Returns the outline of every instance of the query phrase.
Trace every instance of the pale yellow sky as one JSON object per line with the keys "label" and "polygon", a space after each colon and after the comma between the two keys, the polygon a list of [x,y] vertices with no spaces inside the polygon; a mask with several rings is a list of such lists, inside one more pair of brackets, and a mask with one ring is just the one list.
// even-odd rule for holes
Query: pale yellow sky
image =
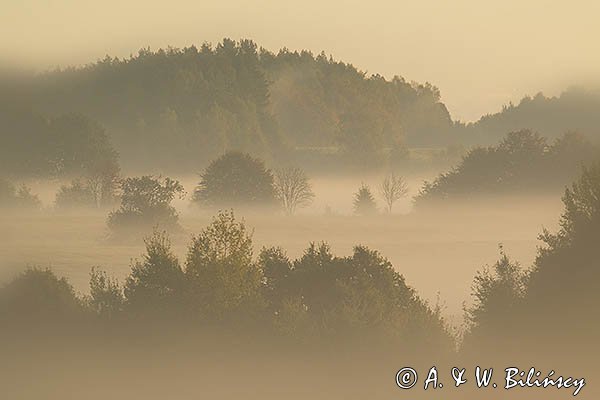
{"label": "pale yellow sky", "polygon": [[540,91],[554,95],[567,86],[600,77],[600,23],[600,1],[588,0],[555,1],[523,0],[488,1],[482,0],[413,1],[391,0],[352,1],[348,0],[290,2],[266,0],[245,1],[239,0],[202,1],[174,0],[157,2],[149,0],[0,0],[0,53],[5,60],[45,69],[51,66],[87,63],[109,55],[126,56],[142,47],[185,46],[209,41],[215,43],[224,37],[252,39],[272,51],[280,48],[321,50],[371,73],[379,73],[387,77],[399,74],[410,80],[429,81],[438,86],[454,118],[472,121],[484,113],[498,110],[503,104]]}

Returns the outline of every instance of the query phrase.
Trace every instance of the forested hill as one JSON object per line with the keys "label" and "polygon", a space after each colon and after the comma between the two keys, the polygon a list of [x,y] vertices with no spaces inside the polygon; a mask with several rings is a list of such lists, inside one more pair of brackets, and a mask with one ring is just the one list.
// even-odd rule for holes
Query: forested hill
{"label": "forested hill", "polygon": [[524,97],[517,105],[511,104],[504,107],[500,112],[483,116],[478,122],[464,126],[462,135],[468,142],[480,144],[488,144],[497,143],[506,133],[528,129],[538,132],[550,139],[555,139],[567,132],[577,132],[583,134],[594,142],[600,142],[600,91],[586,90],[579,88],[570,88],[557,97],[547,97],[540,93],[533,97]]}
{"label": "forested hill", "polygon": [[292,52],[284,49],[275,54],[260,48],[250,40],[236,42],[227,39],[217,45],[153,51],[143,50],[127,59],[107,58],[89,65],[47,72],[26,80],[27,105],[36,112],[50,116],[68,113],[81,113],[96,120],[105,127],[121,157],[122,164],[152,161],[156,166],[196,166],[201,158],[230,149],[241,149],[270,159],[299,148],[333,148],[335,152],[374,158],[379,151],[406,144],[419,146],[450,143],[453,123],[445,106],[441,103],[439,90],[429,84],[410,83],[399,77],[387,80],[380,76],[368,76],[351,65],[308,52]]}
{"label": "forested hill", "polygon": [[[79,114],[104,128],[124,167],[145,170],[150,166],[166,170],[197,170],[226,150],[243,150],[269,160],[294,160],[304,164],[324,165],[333,162],[365,167],[406,157],[406,147],[445,147],[449,145],[485,145],[496,143],[509,132],[529,129],[551,139],[570,131],[578,131],[594,141],[600,137],[600,95],[579,90],[570,90],[555,99],[540,95],[506,107],[499,113],[485,116],[475,123],[465,124],[454,122],[440,98],[440,91],[429,83],[419,84],[397,77],[386,79],[378,75],[369,75],[349,64],[306,51],[294,52],[285,49],[273,54],[248,40],[234,41],[226,39],[216,45],[152,51],[147,49],[125,59],[107,57],[100,61],[84,66],[51,71],[10,81],[10,91],[3,85],[0,89],[0,113],[13,113],[4,106],[26,105],[17,115],[40,115],[47,119]],[[20,132],[15,126],[31,126],[31,121],[18,121],[10,126],[0,119],[0,134],[6,155],[25,149],[30,145],[23,139],[45,134],[39,132]],[[13,142],[15,150],[6,146]]]}

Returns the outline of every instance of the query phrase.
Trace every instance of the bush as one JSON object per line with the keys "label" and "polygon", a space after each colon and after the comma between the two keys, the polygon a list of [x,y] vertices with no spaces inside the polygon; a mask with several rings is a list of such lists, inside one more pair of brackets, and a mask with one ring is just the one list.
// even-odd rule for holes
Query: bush
{"label": "bush", "polygon": [[49,269],[30,268],[22,273],[0,291],[0,311],[3,318],[50,322],[69,319],[80,316],[83,310],[83,305],[81,301],[76,295],[74,289],[65,278],[59,278]]}
{"label": "bush", "polygon": [[79,180],[75,180],[69,185],[62,185],[56,195],[55,206],[60,209],[81,208],[91,208],[96,207],[96,200],[94,194],[89,187],[85,185]]}
{"label": "bush", "polygon": [[0,179],[0,207],[19,208],[30,210],[39,209],[43,206],[37,195],[32,194],[29,188],[23,185],[17,189],[12,183],[6,180]]}
{"label": "bush", "polygon": [[115,233],[135,229],[146,229],[157,227],[164,229],[178,229],[178,215],[171,203],[177,195],[182,199],[185,193],[183,187],[178,181],[168,178],[148,176],[126,178],[121,185],[122,192],[120,208],[110,213],[108,219],[108,226]]}

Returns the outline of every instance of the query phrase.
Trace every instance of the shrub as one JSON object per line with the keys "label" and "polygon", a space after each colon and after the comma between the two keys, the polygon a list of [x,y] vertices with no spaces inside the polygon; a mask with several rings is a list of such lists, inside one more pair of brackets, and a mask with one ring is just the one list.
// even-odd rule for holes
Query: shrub
{"label": "shrub", "polygon": [[178,215],[171,203],[177,195],[182,199],[185,193],[182,185],[177,181],[167,177],[165,178],[149,176],[126,178],[121,187],[122,192],[120,208],[110,213],[108,219],[108,226],[114,232],[120,232],[132,229],[148,229],[154,227],[160,227],[164,229],[178,229]]}

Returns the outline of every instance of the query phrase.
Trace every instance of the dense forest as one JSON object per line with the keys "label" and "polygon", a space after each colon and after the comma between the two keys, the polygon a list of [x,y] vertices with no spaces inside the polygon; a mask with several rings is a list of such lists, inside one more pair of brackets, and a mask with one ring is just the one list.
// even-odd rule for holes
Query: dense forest
{"label": "dense forest", "polygon": [[464,136],[470,143],[485,144],[491,144],[497,142],[502,136],[508,132],[526,129],[541,132],[550,139],[556,139],[566,131],[576,131],[585,135],[597,143],[600,137],[600,92],[592,90],[572,87],[556,97],[547,97],[540,93],[532,97],[526,96],[516,105],[509,103],[499,112],[483,116],[479,121],[463,126]]}
{"label": "dense forest", "polygon": [[[149,158],[155,166],[201,166],[203,157],[228,150],[243,150],[271,159],[282,158],[292,150],[310,152],[312,148],[333,149],[333,153],[343,153],[371,163],[383,152],[408,144],[421,145],[450,142],[448,136],[453,126],[449,113],[441,102],[439,90],[429,84],[410,83],[399,77],[389,80],[377,75],[369,76],[351,65],[305,51],[294,52],[284,49],[274,54],[247,40],[237,42],[226,39],[217,45],[153,51],[145,49],[127,59],[107,58],[89,65],[52,71],[21,79],[21,85],[13,83],[9,94],[25,107],[50,116],[76,112],[89,116],[104,125],[126,164],[145,164]],[[18,131],[11,131],[4,125],[5,135],[18,135]]]}
{"label": "dense forest", "polygon": [[[141,170],[148,166],[176,172],[205,166],[212,156],[230,150],[241,150],[276,162],[287,160],[328,166],[340,164],[367,167],[398,164],[411,157],[406,148],[443,148],[461,145],[487,145],[496,142],[508,132],[526,129],[542,132],[552,139],[567,131],[579,131],[594,141],[599,137],[598,110],[599,98],[595,92],[571,89],[554,99],[539,94],[533,98],[526,97],[517,105],[508,105],[499,113],[485,116],[475,123],[466,124],[452,119],[435,85],[410,82],[399,76],[388,79],[376,74],[369,75],[351,65],[321,54],[283,49],[274,54],[249,40],[236,41],[225,39],[216,45],[206,44],[179,49],[140,50],[138,54],[122,59],[109,57],[84,66],[58,69],[34,75],[21,75],[3,80],[0,98],[5,159],[20,156],[28,141],[51,137],[43,131],[63,123],[67,131],[73,124],[64,115],[80,114],[92,120],[79,126],[88,132],[90,124],[99,125],[92,130],[105,129],[124,166]],[[38,162],[35,153],[30,156],[34,164],[48,162],[49,154]],[[16,125],[10,121],[16,117],[26,120]],[[444,157],[444,151],[433,154],[434,158]],[[15,150],[14,140],[20,141]]]}
{"label": "dense forest", "polygon": [[103,127],[95,121],[81,114],[63,114],[50,117],[16,107],[4,107],[0,111],[3,133],[0,137],[0,169],[5,176],[34,176],[44,178],[53,178],[87,176],[93,176],[109,170],[114,174],[118,173],[118,155]]}

